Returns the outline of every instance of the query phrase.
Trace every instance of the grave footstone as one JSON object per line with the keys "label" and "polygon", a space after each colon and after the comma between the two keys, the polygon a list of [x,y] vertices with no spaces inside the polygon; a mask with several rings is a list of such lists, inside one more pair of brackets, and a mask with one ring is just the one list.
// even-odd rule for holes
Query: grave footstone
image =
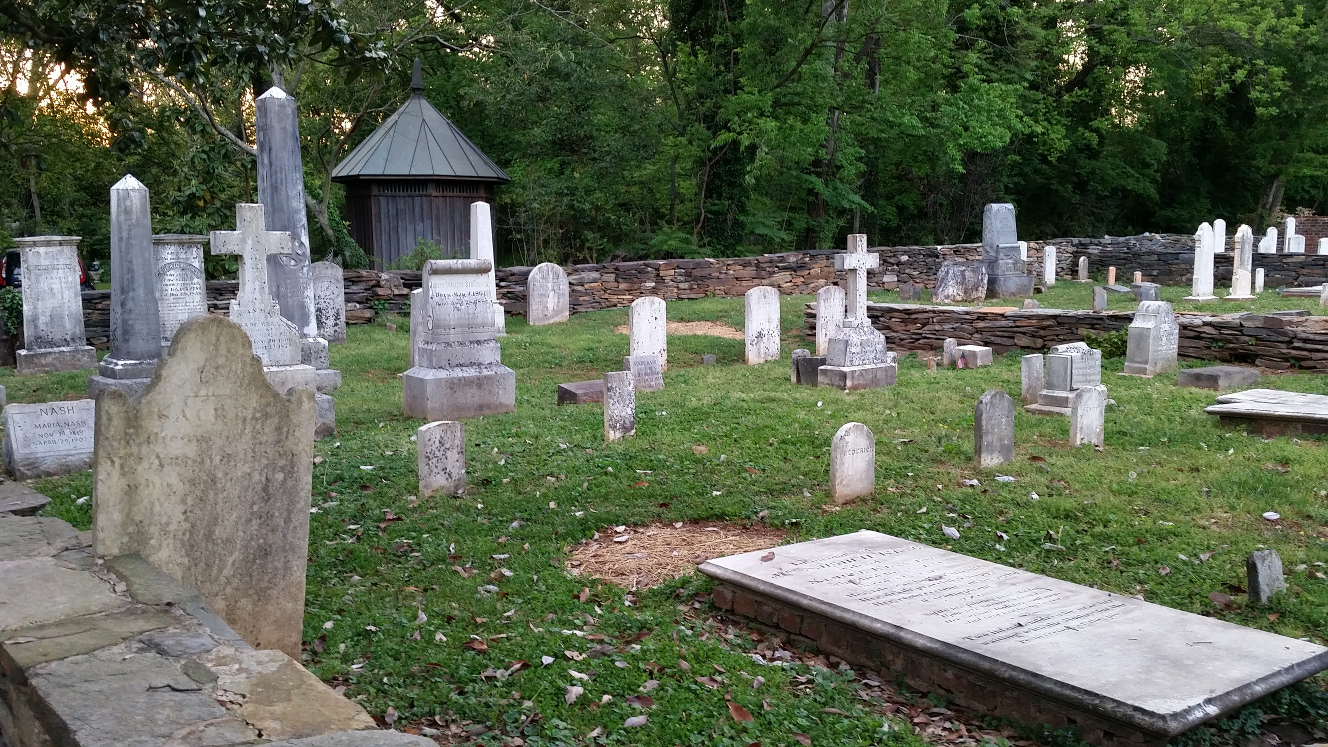
{"label": "grave footstone", "polygon": [[988,276],[986,298],[1024,297],[1033,293],[1033,276],[1026,274],[1026,265],[1017,235],[1014,205],[1007,203],[992,203],[984,207],[982,240],[983,260]]}
{"label": "grave footstone", "polygon": [[903,283],[898,288],[899,300],[902,302],[920,302],[922,294],[922,286],[910,283]]}
{"label": "grave footstone", "polygon": [[847,252],[835,256],[836,269],[847,271],[846,318],[832,334],[826,356],[826,364],[818,370],[818,385],[848,391],[887,387],[895,384],[897,372],[897,355],[887,350],[884,335],[873,327],[867,313],[868,270],[879,265],[879,255],[867,251],[867,238],[865,234],[850,234],[848,238]]}
{"label": "grave footstone", "polygon": [[1237,228],[1235,239],[1232,285],[1226,300],[1239,301],[1254,300],[1252,292],[1253,272],[1252,268],[1253,236],[1252,231],[1248,225],[1243,224]]}
{"label": "grave footstone", "polygon": [[970,369],[993,365],[993,349],[987,346],[969,345],[956,347],[956,364],[959,368]]}
{"label": "grave footstone", "polygon": [[1141,302],[1129,327],[1124,374],[1151,377],[1160,373],[1169,373],[1177,370],[1179,327],[1170,303],[1161,301]]}
{"label": "grave footstone", "polygon": [[1105,386],[1098,385],[1084,387],[1077,390],[1072,398],[1069,416],[1069,441],[1072,446],[1091,445],[1101,448],[1104,444],[1104,425],[1107,391]]}
{"label": "grave footstone", "polygon": [[455,496],[462,493],[466,485],[465,458],[465,431],[463,423],[455,421],[434,421],[418,428],[416,433],[417,451],[418,489],[420,499],[441,495]]}
{"label": "grave footstone", "polygon": [[662,370],[668,370],[667,350],[667,323],[665,302],[661,298],[647,296],[634,300],[629,308],[629,355],[654,355],[660,357]]}
{"label": "grave footstone", "polygon": [[151,237],[156,258],[155,274],[163,353],[180,326],[188,320],[207,313],[206,284],[203,247],[208,241],[208,237],[200,235],[164,234]]}
{"label": "grave footstone", "polygon": [[96,350],[87,344],[79,282],[78,246],[81,237],[63,236],[40,236],[14,238],[19,248],[23,280],[22,293],[24,348],[16,351],[16,371],[19,376],[97,368]]}
{"label": "grave footstone", "polygon": [[1093,287],[1092,311],[1096,313],[1102,313],[1107,311],[1107,299],[1106,288],[1099,286]]}
{"label": "grave footstone", "polygon": [[527,279],[527,322],[534,327],[565,322],[570,318],[570,287],[566,273],[559,265],[546,262],[538,265],[533,269]]}
{"label": "grave footstone", "polygon": [[1011,462],[1014,458],[1014,401],[1002,390],[989,390],[979,397],[975,410],[975,454],[979,467],[986,468]]}
{"label": "grave footstone", "polygon": [[702,354],[702,366],[710,366],[717,365],[717,359],[715,355],[711,354]]}
{"label": "grave footstone", "polygon": [[816,355],[824,357],[828,350],[830,337],[838,328],[845,318],[845,295],[843,289],[836,285],[823,286],[817,293],[816,328]]}
{"label": "grave footstone", "polygon": [[633,384],[636,392],[647,392],[662,391],[665,387],[659,360],[656,356],[646,355],[648,356],[624,356],[623,361],[623,368],[633,374]]}
{"label": "grave footstone", "polygon": [[1083,283],[1091,282],[1088,270],[1088,256],[1081,256],[1078,261],[1078,274],[1077,281]]}
{"label": "grave footstone", "polygon": [[93,527],[94,551],[102,557],[136,554],[200,593],[209,606],[254,648],[277,648],[296,658],[301,654],[316,402],[313,391],[296,389],[284,397],[269,387],[245,331],[226,319],[206,315],[184,323],[146,391],[135,401],[116,391],[104,393],[97,408]]}
{"label": "grave footstone", "polygon": [[604,389],[603,378],[594,380],[559,384],[557,391],[557,405],[596,403],[602,403],[604,399]]}
{"label": "grave footstone", "polygon": [[604,437],[606,443],[621,440],[636,433],[636,409],[634,381],[631,371],[607,372],[603,380],[604,404]]}
{"label": "grave footstone", "polygon": [[780,295],[777,289],[766,286],[758,286],[747,291],[745,295],[745,325],[744,329],[746,360],[747,365],[756,365],[780,358]]}
{"label": "grave footstone", "polygon": [[[1160,300],[1160,285],[1155,283],[1147,282],[1141,282],[1132,284],[1131,288],[1137,301],[1141,302],[1146,301],[1155,301]],[[1217,300],[1216,295],[1210,299],[1205,300]]]}
{"label": "grave footstone", "polygon": [[1224,219],[1218,218],[1212,222],[1213,229],[1214,241],[1213,249],[1215,254],[1225,253],[1227,241],[1227,227]]}
{"label": "grave footstone", "polygon": [[316,321],[319,336],[330,344],[338,344],[346,341],[346,327],[344,281],[343,269],[333,261],[314,262],[311,267]]}
{"label": "grave footstone", "polygon": [[55,476],[89,469],[93,464],[95,403],[90,399],[30,404],[10,404],[5,406],[2,415],[4,435],[2,449],[5,472],[19,479]]}
{"label": "grave footstone", "polygon": [[1282,563],[1277,551],[1271,549],[1255,550],[1247,556],[1246,566],[1247,574],[1247,595],[1251,604],[1258,606],[1267,606],[1276,594],[1286,592],[1286,587]]}
{"label": "grave footstone", "polygon": [[1261,375],[1257,369],[1232,366],[1213,366],[1209,367],[1182,369],[1178,375],[1178,386],[1202,388],[1218,391],[1251,387],[1259,382]]}
{"label": "grave footstone", "polygon": [[1214,257],[1215,237],[1213,228],[1209,223],[1203,222],[1194,236],[1195,257],[1192,273],[1192,284],[1191,295],[1183,299],[1190,302],[1202,302],[1218,300],[1213,292],[1214,286]]}
{"label": "grave footstone", "polygon": [[852,422],[841,426],[833,437],[830,452],[830,495],[835,504],[844,504],[857,497],[874,493],[876,456],[874,435],[868,427],[860,423]]}
{"label": "grave footstone", "polygon": [[799,363],[800,359],[806,358],[811,356],[810,350],[802,349],[794,349],[791,354],[791,384],[797,385],[799,382]]}
{"label": "grave footstone", "polygon": [[1138,284],[1143,282],[1143,276],[1141,271],[1135,271],[1133,274],[1132,284]]}
{"label": "grave footstone", "polygon": [[1046,245],[1043,250],[1043,284],[1046,288],[1054,285],[1056,281],[1057,253],[1057,248],[1053,245]]}
{"label": "grave footstone", "polygon": [[496,336],[506,336],[505,309],[497,300],[496,287],[496,263],[491,206],[485,201],[477,201],[470,204],[470,256],[471,260],[488,261],[490,269],[487,274],[487,287],[494,317],[494,326]]}
{"label": "grave footstone", "polygon": [[973,302],[979,302],[985,299],[989,280],[987,269],[981,261],[958,261],[950,260],[943,263],[938,271],[936,285],[931,294],[932,303],[945,304]]}
{"label": "grave footstone", "polygon": [[515,372],[501,363],[501,347],[496,339],[494,304],[490,295],[489,273],[493,265],[485,259],[427,260],[421,274],[423,311],[417,341],[415,366],[403,374],[403,409],[406,416],[436,420],[459,420],[515,411]]}
{"label": "grave footstone", "polygon": [[1044,356],[1040,354],[1029,354],[1021,357],[1021,399],[1025,405],[1037,403],[1039,394],[1044,388]]}

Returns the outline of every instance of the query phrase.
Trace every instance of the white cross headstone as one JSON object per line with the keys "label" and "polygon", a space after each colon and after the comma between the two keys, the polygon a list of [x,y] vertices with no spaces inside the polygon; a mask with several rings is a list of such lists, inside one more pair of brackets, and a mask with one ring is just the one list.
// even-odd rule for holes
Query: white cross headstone
{"label": "white cross headstone", "polygon": [[868,324],[866,308],[867,300],[868,270],[878,268],[880,259],[878,254],[867,252],[867,238],[865,234],[853,234],[848,237],[848,248],[845,254],[836,255],[835,259],[836,269],[849,271],[846,296],[846,316],[842,325],[846,327],[855,327]]}
{"label": "white cross headstone", "polygon": [[240,325],[250,337],[255,354],[259,356],[265,366],[287,366],[301,364],[300,335],[295,325],[283,317],[269,290],[268,275],[268,256],[290,253],[292,240],[290,232],[265,230],[263,204],[241,204],[236,205],[237,231],[212,231],[210,241],[210,250],[213,255],[234,255],[239,257],[239,286],[236,299],[231,302],[229,315],[232,321]]}

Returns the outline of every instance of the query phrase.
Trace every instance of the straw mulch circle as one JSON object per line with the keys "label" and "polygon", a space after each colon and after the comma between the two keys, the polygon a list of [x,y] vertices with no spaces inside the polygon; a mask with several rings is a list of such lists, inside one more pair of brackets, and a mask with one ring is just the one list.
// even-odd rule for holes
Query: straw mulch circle
{"label": "straw mulch circle", "polygon": [[781,529],[719,522],[683,523],[677,525],[659,524],[637,527],[608,527],[574,547],[565,565],[570,573],[598,578],[631,590],[651,587],[693,571],[697,565],[709,559],[774,547],[785,539],[787,532]]}

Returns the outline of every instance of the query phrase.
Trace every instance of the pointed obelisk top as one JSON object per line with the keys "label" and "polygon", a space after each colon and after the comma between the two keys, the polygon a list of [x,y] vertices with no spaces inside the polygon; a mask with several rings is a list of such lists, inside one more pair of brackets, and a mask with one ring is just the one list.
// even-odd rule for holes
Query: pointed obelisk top
{"label": "pointed obelisk top", "polygon": [[411,87],[414,95],[423,95],[424,88],[421,65],[420,59],[418,57],[414,59]]}

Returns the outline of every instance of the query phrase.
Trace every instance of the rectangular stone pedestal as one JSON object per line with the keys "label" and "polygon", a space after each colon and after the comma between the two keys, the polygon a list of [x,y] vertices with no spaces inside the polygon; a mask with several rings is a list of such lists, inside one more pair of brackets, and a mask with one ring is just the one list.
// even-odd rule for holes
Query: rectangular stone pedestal
{"label": "rectangular stone pedestal", "polygon": [[916,687],[945,693],[969,708],[1060,728],[1074,726],[1086,741],[1103,745],[1156,744],[1328,668],[1328,649],[1315,644],[1204,617],[868,531],[774,548],[773,560],[763,551],[710,560],[699,570],[719,582],[713,595],[717,606],[816,641],[821,650],[853,663],[901,674]]}
{"label": "rectangular stone pedestal", "polygon": [[16,351],[16,374],[21,375],[32,375],[97,368],[96,350],[91,346],[84,345],[69,347],[32,350],[23,349]]}
{"label": "rectangular stone pedestal", "polygon": [[1185,369],[1178,373],[1178,386],[1204,388],[1218,391],[1253,386],[1259,382],[1261,375],[1257,369],[1229,366],[1214,366],[1210,367]]}
{"label": "rectangular stone pedestal", "polygon": [[602,403],[604,399],[604,387],[602,378],[594,380],[559,384],[557,391],[557,405],[573,404]]}
{"label": "rectangular stone pedestal", "polygon": [[828,387],[849,391],[887,387],[895,385],[897,374],[897,362],[891,362],[886,364],[850,367],[822,366],[817,370],[817,386]]}
{"label": "rectangular stone pedestal", "polygon": [[313,367],[302,364],[282,366],[264,366],[264,373],[270,385],[278,392],[284,395],[297,388],[304,388],[316,392],[316,373]]}
{"label": "rectangular stone pedestal", "polygon": [[141,395],[151,381],[151,378],[118,379],[110,378],[100,375],[92,375],[88,381],[88,398],[95,400],[101,392],[111,389],[115,389],[123,392],[131,398]]}
{"label": "rectangular stone pedestal", "polygon": [[515,372],[503,365],[488,365],[447,369],[434,369],[415,366],[403,375],[403,410],[408,417],[436,420],[459,420],[515,411]]}
{"label": "rectangular stone pedestal", "polygon": [[342,382],[342,375],[339,370],[324,368],[326,369],[316,369],[315,375],[317,391],[323,393],[329,393],[340,387]]}
{"label": "rectangular stone pedestal", "polygon": [[1025,406],[1025,412],[1040,415],[1058,415],[1069,416],[1070,408],[1074,395],[1073,391],[1042,390],[1038,396],[1038,402]]}
{"label": "rectangular stone pedestal", "polygon": [[1216,405],[1204,409],[1206,413],[1219,416],[1219,423],[1224,426],[1244,426],[1250,434],[1268,437],[1308,434],[1328,434],[1328,396],[1266,389],[1255,389],[1218,396]]}
{"label": "rectangular stone pedestal", "polygon": [[991,299],[1027,297],[1033,295],[1034,279],[1032,275],[993,275],[989,273],[986,298]]}

